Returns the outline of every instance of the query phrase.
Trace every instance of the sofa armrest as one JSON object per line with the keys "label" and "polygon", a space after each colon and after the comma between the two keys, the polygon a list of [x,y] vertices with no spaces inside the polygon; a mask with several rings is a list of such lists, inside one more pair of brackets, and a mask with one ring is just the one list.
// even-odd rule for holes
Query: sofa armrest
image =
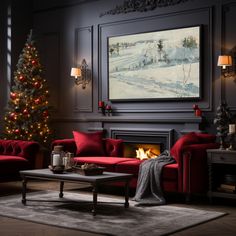
{"label": "sofa armrest", "polygon": [[63,146],[63,151],[68,152],[70,152],[74,154],[75,156],[77,148],[75,143],[74,139],[57,139],[59,140],[55,140],[53,141],[51,147],[53,151],[54,146],[59,145]]}
{"label": "sofa armrest", "polygon": [[207,191],[208,185],[208,181],[207,160],[207,154],[206,150],[209,149],[214,149],[219,147],[220,146],[216,143],[206,143],[202,144],[194,144],[186,146],[183,151],[182,170],[182,175],[183,179],[178,181],[182,181],[183,185],[183,192],[186,193],[204,193]]}

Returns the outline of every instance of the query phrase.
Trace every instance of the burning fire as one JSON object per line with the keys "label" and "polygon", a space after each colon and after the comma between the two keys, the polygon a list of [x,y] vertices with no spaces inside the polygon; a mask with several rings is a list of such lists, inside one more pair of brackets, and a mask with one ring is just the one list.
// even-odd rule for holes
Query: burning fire
{"label": "burning fire", "polygon": [[138,150],[136,150],[136,158],[137,158],[141,160],[147,159],[156,158],[158,155],[151,151],[153,150],[149,149],[145,151],[144,148],[138,148]]}

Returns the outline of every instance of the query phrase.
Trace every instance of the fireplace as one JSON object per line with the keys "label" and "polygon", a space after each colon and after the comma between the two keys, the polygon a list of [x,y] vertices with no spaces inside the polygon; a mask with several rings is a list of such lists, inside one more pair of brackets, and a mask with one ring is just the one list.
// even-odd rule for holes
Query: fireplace
{"label": "fireplace", "polygon": [[160,147],[163,145],[156,143],[155,144],[149,143],[139,143],[125,142],[124,145],[124,156],[127,157],[135,157],[141,159],[146,159],[153,158],[157,156],[161,153],[162,148]]}
{"label": "fireplace", "polygon": [[171,146],[172,146],[173,134],[173,129],[120,129],[116,128],[118,129],[111,129],[111,137],[116,139],[120,139],[124,140],[124,156],[127,157],[136,157],[136,152],[139,148],[143,148],[145,152],[146,151],[149,150],[151,151],[151,155],[158,155],[165,150],[170,150]]}

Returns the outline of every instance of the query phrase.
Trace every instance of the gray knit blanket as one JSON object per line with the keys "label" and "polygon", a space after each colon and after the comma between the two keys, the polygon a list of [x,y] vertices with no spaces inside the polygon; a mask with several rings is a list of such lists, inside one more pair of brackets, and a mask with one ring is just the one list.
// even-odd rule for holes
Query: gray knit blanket
{"label": "gray knit blanket", "polygon": [[169,151],[165,150],[165,151],[161,153],[158,157],[153,159],[149,159],[141,163],[138,176],[138,180],[137,184],[136,193],[133,199],[133,200],[138,202],[138,205],[162,205],[166,203],[161,187],[161,181],[160,179],[163,167],[168,164],[171,164],[176,162],[174,158],[170,155]]}

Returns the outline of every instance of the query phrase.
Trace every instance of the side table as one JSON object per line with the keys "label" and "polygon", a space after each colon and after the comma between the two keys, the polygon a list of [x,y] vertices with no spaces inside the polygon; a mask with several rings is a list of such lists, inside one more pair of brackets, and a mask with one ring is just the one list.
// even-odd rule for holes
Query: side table
{"label": "side table", "polygon": [[208,196],[211,203],[213,197],[218,197],[236,199],[236,193],[230,193],[222,191],[219,189],[221,184],[223,184],[223,180],[225,175],[233,173],[236,175],[236,150],[228,150],[214,149],[211,149],[207,150],[208,171],[209,179],[209,187]]}

